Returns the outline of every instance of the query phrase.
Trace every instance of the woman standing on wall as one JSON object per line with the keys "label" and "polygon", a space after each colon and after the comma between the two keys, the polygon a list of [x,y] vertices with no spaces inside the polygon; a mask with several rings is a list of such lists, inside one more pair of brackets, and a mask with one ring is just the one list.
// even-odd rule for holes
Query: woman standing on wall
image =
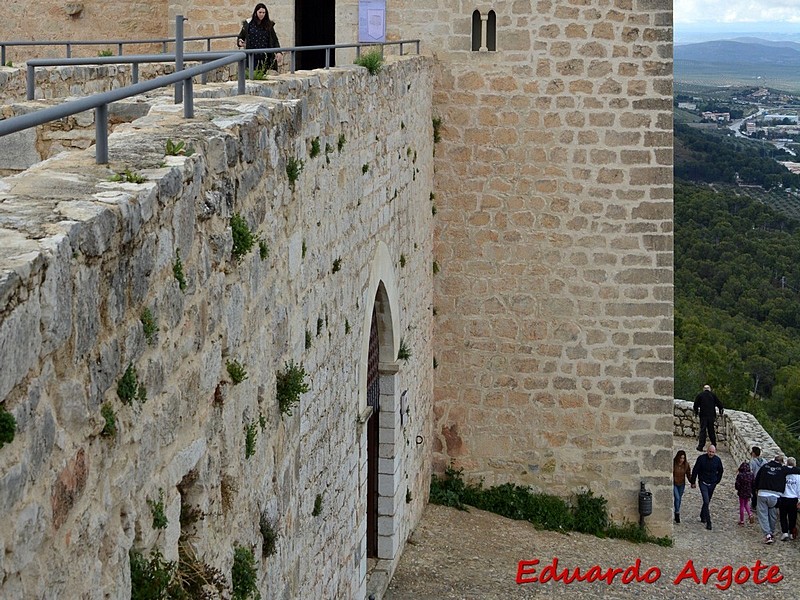
{"label": "woman standing on wall", "polygon": [[685,489],[686,482],[691,472],[691,468],[687,460],[685,451],[679,450],[676,454],[673,461],[673,484],[674,506],[674,518],[676,523],[680,523],[680,515],[682,496]]}
{"label": "woman standing on wall", "polygon": [[[241,30],[237,37],[237,47],[248,49],[260,49],[279,48],[280,44],[274,28],[275,23],[271,21],[266,5],[259,2],[255,7],[252,16],[249,20],[243,21]],[[274,54],[256,53],[254,57],[255,70],[277,70],[278,60],[282,58],[281,53]]]}

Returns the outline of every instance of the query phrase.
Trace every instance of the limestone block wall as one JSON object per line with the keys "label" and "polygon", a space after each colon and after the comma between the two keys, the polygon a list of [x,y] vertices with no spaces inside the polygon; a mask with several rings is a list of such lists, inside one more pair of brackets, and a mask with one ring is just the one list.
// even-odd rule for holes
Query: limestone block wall
{"label": "limestone block wall", "polygon": [[[377,77],[355,67],[265,81],[257,96],[233,97],[235,84],[216,84],[215,98],[196,101],[196,119],[183,120],[170,95],[152,99],[150,114],[118,129],[109,138],[110,165],[96,165],[92,150],[61,154],[0,182],[0,399],[17,420],[16,438],[0,450],[0,595],[4,598],[130,598],[129,549],[160,550],[173,561],[187,541],[199,559],[230,577],[235,546],[254,549],[262,598],[357,598],[366,596],[366,443],[362,381],[365,365],[363,351],[376,294],[382,295],[380,452],[379,555],[391,570],[428,497],[432,429],[432,190],[431,65],[425,58],[396,60]],[[289,360],[304,366],[310,388],[290,415],[280,414],[275,394],[276,376]],[[235,259],[230,219],[239,213],[263,245]],[[147,398],[123,404],[117,390],[130,366]],[[273,524],[278,534],[276,555],[262,557],[261,516]],[[163,155],[166,139],[185,141],[197,150],[191,157]],[[145,183],[114,183],[109,177],[126,169],[145,177]],[[226,366],[236,360],[246,369],[247,378],[236,385]],[[168,525],[154,529],[153,505],[162,501]],[[102,407],[113,410],[116,433],[109,436]],[[407,361],[395,360],[401,337],[412,353]],[[293,185],[286,170],[293,158],[302,167]],[[157,322],[148,339],[145,309]]]}
{"label": "limestone block wall", "polygon": [[[451,461],[490,484],[513,481],[564,495],[586,486],[608,498],[613,518],[636,521],[639,483],[645,481],[655,494],[651,530],[661,535],[671,533],[669,474],[672,438],[673,351],[672,130],[672,3],[668,0],[553,0],[458,3],[423,0],[393,2],[388,20],[390,35],[434,40],[424,47],[439,59],[433,113],[442,119],[442,142],[436,148],[436,224],[434,257],[442,271],[435,277],[436,433],[435,468],[442,469]],[[496,14],[496,51],[472,51],[472,14]]]}
{"label": "limestone block wall", "polygon": [[[41,100],[62,100],[69,97],[81,97],[123,87],[132,83],[132,69],[130,65],[120,64],[115,65],[44,67],[35,69],[35,79],[34,98]],[[0,104],[10,104],[26,101],[27,72],[25,65],[12,67],[0,67]],[[141,65],[139,69],[139,80],[143,81],[174,72],[174,65],[154,63]],[[226,69],[217,69],[207,75],[207,81],[228,81],[236,77],[236,64]],[[198,63],[186,62],[187,68]]]}
{"label": "limestone block wall", "polygon": [[[733,410],[724,410],[722,417],[718,417],[715,429],[718,443],[724,445],[732,455],[737,464],[751,459],[750,451],[753,446],[759,446],[762,450],[762,456],[769,460],[782,451],[751,413]],[[686,437],[699,438],[699,421],[693,412],[693,402],[676,399],[674,403],[674,434]],[[686,448],[687,455],[691,456],[695,448]]]}
{"label": "limestone block wall", "polygon": [[[3,19],[2,41],[120,40],[143,40],[169,37],[167,4],[166,0],[105,0],[101,3],[84,0],[67,1],[59,0],[5,0],[3,10]],[[22,46],[7,48],[7,59],[14,64],[23,62],[29,58],[64,57],[66,53],[64,46]],[[116,50],[115,46],[75,46],[72,50],[72,56],[97,56],[98,52],[104,50]],[[125,53],[130,54],[161,51],[160,46],[133,45],[126,48]]]}

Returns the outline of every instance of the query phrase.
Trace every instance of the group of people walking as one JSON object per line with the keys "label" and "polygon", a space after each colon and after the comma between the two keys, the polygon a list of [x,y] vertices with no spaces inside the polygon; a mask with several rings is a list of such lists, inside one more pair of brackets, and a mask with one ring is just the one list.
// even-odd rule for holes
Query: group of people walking
{"label": "group of people walking", "polygon": [[[739,501],[739,525],[744,526],[748,522],[752,524],[757,517],[766,544],[773,543],[777,525],[780,521],[781,540],[786,541],[798,538],[797,519],[800,496],[800,471],[794,457],[785,458],[781,453],[768,462],[761,455],[761,449],[755,445],[751,451],[751,461],[742,462],[738,469],[734,483]],[[694,413],[700,420],[700,432],[697,450],[703,452],[707,435],[710,443],[703,454],[698,455],[693,467],[689,463],[685,451],[679,449],[673,460],[674,519],[677,524],[681,522],[681,502],[687,481],[692,488],[699,486],[702,498],[700,520],[708,530],[712,529],[710,503],[716,486],[721,482],[724,471],[721,459],[716,455],[716,437],[714,426],[717,409],[722,416],[724,409],[722,404],[707,384],[694,401]]]}

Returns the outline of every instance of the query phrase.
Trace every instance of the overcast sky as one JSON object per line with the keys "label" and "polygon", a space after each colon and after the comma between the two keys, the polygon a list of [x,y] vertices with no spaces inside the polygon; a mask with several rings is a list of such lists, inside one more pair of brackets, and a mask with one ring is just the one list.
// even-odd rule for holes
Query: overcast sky
{"label": "overcast sky", "polygon": [[702,23],[725,24],[741,23],[749,29],[760,22],[768,22],[786,24],[795,24],[800,31],[800,0],[674,0],[674,21],[677,27],[680,24],[698,24]]}

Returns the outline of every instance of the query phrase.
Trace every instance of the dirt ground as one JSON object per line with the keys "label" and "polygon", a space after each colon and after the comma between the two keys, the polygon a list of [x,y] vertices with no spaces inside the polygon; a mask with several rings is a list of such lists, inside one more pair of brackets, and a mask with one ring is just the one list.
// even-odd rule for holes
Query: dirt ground
{"label": "dirt ground", "polygon": [[[722,483],[718,486],[711,505],[714,529],[708,532],[698,519],[701,502],[699,491],[687,488],[683,502],[682,523],[674,526],[674,547],[667,548],[651,544],[637,544],[620,540],[607,540],[581,534],[538,531],[526,522],[509,520],[474,508],[466,512],[429,504],[419,526],[411,537],[384,600],[502,599],[510,598],[723,598],[794,599],[800,597],[800,540],[765,545],[758,524],[738,526],[738,503],[733,484],[737,466],[723,448],[719,451],[726,471]],[[626,569],[639,563],[640,577],[649,569],[649,577],[655,582],[637,581],[625,584],[620,573],[610,585],[604,581],[564,583],[560,581],[515,583],[521,560],[540,562],[526,566],[525,578],[540,577],[543,568],[557,560],[558,570],[580,568],[584,571],[597,564],[604,572],[610,568]],[[693,447],[693,440],[676,439],[676,447]],[[709,572],[706,582],[702,582],[703,568],[719,569],[721,573]],[[699,584],[691,576],[692,567],[697,572]]]}

